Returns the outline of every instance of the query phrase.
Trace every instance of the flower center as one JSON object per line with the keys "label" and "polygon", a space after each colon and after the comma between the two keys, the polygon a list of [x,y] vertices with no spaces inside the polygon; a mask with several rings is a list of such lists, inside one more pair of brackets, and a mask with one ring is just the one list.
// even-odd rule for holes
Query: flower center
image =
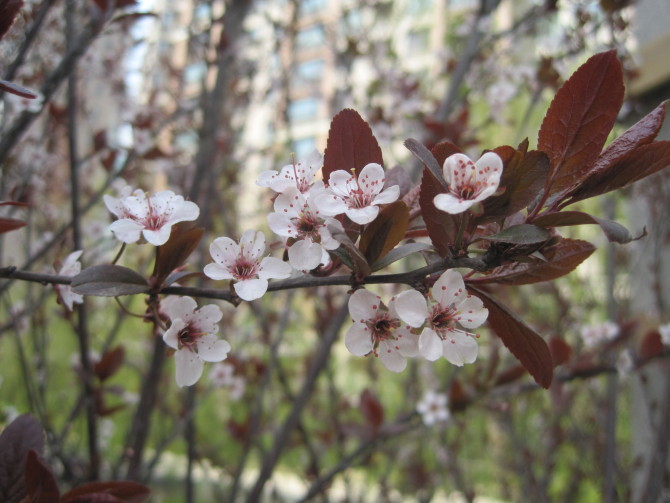
{"label": "flower center", "polygon": [[292,219],[297,229],[297,239],[303,239],[308,237],[315,242],[320,242],[320,235],[319,230],[323,225],[322,220],[310,212],[312,211],[305,210],[296,217]]}
{"label": "flower center", "polygon": [[379,342],[387,340],[396,340],[396,336],[394,334],[395,330],[400,326],[400,320],[391,318],[387,313],[382,313],[376,319],[370,320],[366,323],[371,332],[375,347],[376,347]]}
{"label": "flower center", "polygon": [[463,200],[469,200],[473,198],[475,196],[476,192],[476,188],[469,184],[466,184],[466,185],[459,187],[458,196]]}
{"label": "flower center", "polygon": [[433,311],[430,318],[430,322],[434,330],[442,337],[445,332],[450,329],[456,310],[453,304],[445,308],[439,305],[433,307]]}
{"label": "flower center", "polygon": [[197,353],[197,340],[206,333],[197,330],[191,323],[190,323],[179,332],[177,337],[178,341],[178,348],[181,349],[185,347],[192,352]]}
{"label": "flower center", "polygon": [[257,273],[258,267],[258,262],[250,260],[244,257],[238,257],[238,258],[233,268],[233,272],[235,279],[240,280],[250,279],[255,277]]}
{"label": "flower center", "polygon": [[346,202],[349,207],[358,209],[370,206],[374,198],[374,195],[368,191],[363,190],[360,185],[360,184],[355,175],[347,180],[347,187],[349,194],[345,199]]}

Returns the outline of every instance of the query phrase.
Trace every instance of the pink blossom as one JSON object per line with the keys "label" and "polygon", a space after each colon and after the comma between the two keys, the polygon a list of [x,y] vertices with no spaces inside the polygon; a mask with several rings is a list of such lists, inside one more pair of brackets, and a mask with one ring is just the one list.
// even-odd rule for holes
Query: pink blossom
{"label": "pink blossom", "polygon": [[374,163],[369,163],[362,169],[359,176],[340,169],[330,174],[328,189],[316,196],[316,205],[325,215],[334,216],[344,213],[354,222],[362,225],[372,222],[379,213],[379,205],[386,204],[396,201],[399,195],[399,185],[394,185],[384,189],[385,177],[384,171],[381,165]]}
{"label": "pink blossom", "polygon": [[488,318],[488,312],[479,298],[467,294],[463,279],[459,272],[452,270],[447,270],[441,275],[431,289],[431,295],[435,302],[431,307],[427,319],[427,327],[423,329],[419,339],[419,352],[427,359],[433,361],[443,356],[451,363],[458,366],[475,361],[478,353],[478,347],[475,339],[476,335],[456,328],[456,324],[467,329],[479,327]]}
{"label": "pink blossom", "polygon": [[319,190],[323,188],[323,182],[319,181],[315,182],[314,179],[316,172],[323,166],[323,157],[318,151],[314,150],[304,161],[290,164],[283,167],[279,172],[275,170],[264,171],[256,182],[258,186],[268,187],[277,192],[281,193],[290,188],[297,188],[301,193],[306,194],[312,189]]}
{"label": "pink blossom", "polygon": [[136,189],[133,194],[117,199],[105,194],[104,201],[106,206],[118,219],[110,225],[110,229],[121,242],[128,243],[137,242],[142,235],[146,241],[156,246],[164,245],[168,240],[173,225],[183,221],[192,221],[198,218],[199,214],[198,206],[171,191],[161,191],[150,197],[145,193]]}
{"label": "pink blossom", "polygon": [[[63,276],[75,276],[81,272],[81,263],[78,261],[83,251],[80,249],[69,254],[63,262],[62,265],[57,274]],[[83,296],[80,294],[74,293],[69,285],[61,285],[59,284],[54,286],[61,301],[69,311],[73,311],[73,304],[76,303],[80,304],[83,303]]]}
{"label": "pink blossom", "polygon": [[459,153],[449,156],[445,161],[443,167],[444,177],[449,187],[449,192],[436,195],[433,202],[439,210],[452,214],[456,214],[464,212],[474,204],[481,201],[494,194],[498,188],[503,168],[502,160],[498,155],[492,152],[487,152],[475,163],[467,156]]}
{"label": "pink blossom", "polygon": [[422,325],[427,314],[425,301],[422,295],[415,290],[408,290],[391,299],[387,308],[378,296],[367,290],[359,289],[352,294],[348,304],[353,323],[345,337],[345,345],[350,352],[358,357],[373,354],[379,358],[386,368],[394,372],[401,372],[406,366],[405,358],[418,356],[418,336],[411,329]]}
{"label": "pink blossom", "polygon": [[426,391],[421,400],[417,404],[417,411],[421,416],[424,424],[429,426],[434,424],[437,422],[444,422],[448,420],[450,415],[447,405],[448,400],[446,394],[438,393],[432,391]]}
{"label": "pink blossom", "polygon": [[210,362],[218,362],[224,360],[231,348],[227,341],[217,338],[218,324],[222,317],[222,312],[218,306],[211,304],[197,309],[197,302],[190,297],[168,297],[161,304],[162,312],[170,318],[171,323],[169,328],[163,336],[165,343],[175,350],[176,374],[176,381],[179,387],[194,385],[202,374],[205,361]]}
{"label": "pink blossom", "polygon": [[294,269],[308,271],[317,267],[321,264],[327,264],[330,260],[327,250],[335,250],[341,245],[333,236],[329,228],[342,230],[341,224],[334,219],[325,217],[314,204],[315,196],[308,198],[295,188],[289,188],[277,197],[274,204],[275,212],[268,215],[268,224],[272,231],[281,236],[288,238],[289,247],[288,252],[289,262]]}
{"label": "pink blossom", "polygon": [[234,287],[238,296],[244,300],[250,301],[261,297],[267,292],[269,278],[281,279],[289,277],[292,271],[291,266],[277,258],[269,257],[262,258],[265,248],[265,237],[263,233],[247,229],[241,237],[239,244],[227,237],[221,237],[214,240],[210,247],[210,253],[215,262],[205,266],[204,271],[205,275],[216,280],[232,279],[236,281]]}

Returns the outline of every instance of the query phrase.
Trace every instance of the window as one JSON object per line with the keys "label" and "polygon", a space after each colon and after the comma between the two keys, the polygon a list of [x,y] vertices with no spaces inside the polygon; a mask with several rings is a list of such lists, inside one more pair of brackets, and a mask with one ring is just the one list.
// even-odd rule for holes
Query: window
{"label": "window", "polygon": [[408,36],[408,48],[410,53],[422,52],[429,48],[429,28],[422,28],[420,29],[412,30]]}
{"label": "window", "polygon": [[329,0],[302,0],[300,3],[299,10],[302,15],[314,13],[323,10],[326,6]]}
{"label": "window", "polygon": [[298,84],[313,84],[318,83],[322,78],[325,64],[323,59],[314,59],[312,60],[308,60],[298,64],[296,68],[296,72]]}
{"label": "window", "polygon": [[316,141],[315,137],[307,137],[305,138],[296,139],[293,143],[293,152],[295,155],[296,161],[301,161],[305,159],[316,147]]}
{"label": "window", "polygon": [[307,98],[296,100],[290,103],[288,109],[289,118],[291,122],[296,122],[305,121],[317,118],[319,101],[314,97]]}
{"label": "window", "polygon": [[325,40],[325,30],[323,25],[317,24],[302,30],[296,35],[295,44],[297,49],[307,49],[316,47],[324,44]]}

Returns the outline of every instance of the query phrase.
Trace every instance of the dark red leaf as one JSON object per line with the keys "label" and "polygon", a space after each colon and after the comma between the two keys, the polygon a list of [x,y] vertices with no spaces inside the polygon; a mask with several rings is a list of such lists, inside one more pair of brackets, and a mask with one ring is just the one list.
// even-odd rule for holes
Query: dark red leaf
{"label": "dark red leaf", "polygon": [[10,218],[0,218],[0,233],[4,233],[12,231],[20,228],[26,225],[26,222],[18,219]]}
{"label": "dark red leaf", "polygon": [[344,109],[335,116],[331,123],[324,156],[323,179],[327,182],[332,171],[343,170],[350,172],[353,168],[357,175],[368,163],[375,163],[383,165],[382,151],[369,126],[357,112],[351,109]]}
{"label": "dark red leaf", "polygon": [[585,180],[574,190],[567,204],[571,204],[575,202],[622,188],[634,182],[649,176],[665,168],[670,166],[670,141],[658,141],[641,146],[630,152],[611,165],[590,176]]}
{"label": "dark red leaf", "polygon": [[514,365],[514,366],[499,373],[495,381],[495,386],[500,386],[508,384],[517,380],[527,374],[527,370],[521,365]]}
{"label": "dark red leaf", "polygon": [[51,470],[35,451],[31,449],[27,454],[25,468],[25,484],[28,497],[30,502],[35,503],[59,503],[60,493],[54,476]]}
{"label": "dark red leaf", "polygon": [[611,130],[623,101],[624,90],[622,68],[614,50],[594,55],[578,69],[558,91],[551,104],[542,124],[538,138],[538,150],[546,152],[550,159],[549,193],[557,193],[573,185],[586,177],[600,153]]}
{"label": "dark red leaf", "polygon": [[100,381],[104,381],[116,373],[122,364],[125,358],[125,352],[123,346],[119,346],[107,351],[102,357],[94,366],[94,372]]}
{"label": "dark red leaf", "polygon": [[535,151],[526,152],[507,146],[495,148],[493,152],[497,153],[503,161],[503,170],[499,187],[504,190],[502,194],[490,197],[483,201],[483,214],[477,222],[487,222],[509,216],[529,206],[544,187],[549,167],[549,161],[545,152]]}
{"label": "dark red leaf", "polygon": [[388,253],[403,239],[409,224],[409,210],[406,204],[400,200],[390,204],[381,210],[378,216],[374,221],[367,225],[360,239],[359,248],[366,258],[369,264],[373,264]]}
{"label": "dark red leaf", "polygon": [[533,220],[533,223],[545,227],[551,227],[570,226],[588,224],[595,224],[600,226],[610,242],[627,243],[633,240],[633,238],[628,230],[623,226],[616,222],[599,218],[582,212],[572,211],[561,211],[563,212],[547,213],[543,214]]}
{"label": "dark red leaf", "polygon": [[190,224],[178,224],[173,227],[170,237],[164,245],[158,247],[154,275],[158,284],[160,284],[176,269],[182,266],[197,247],[201,240],[204,233],[204,228],[194,227]]}
{"label": "dark red leaf", "polygon": [[[88,501],[99,503],[113,502],[134,503],[143,503],[150,497],[150,491],[145,485],[130,481],[110,481],[108,482],[93,482],[81,485],[64,494],[60,503],[78,503]],[[106,497],[115,499],[100,499]],[[95,499],[84,499],[93,497]]]}
{"label": "dark red leaf", "polygon": [[533,330],[525,324],[513,313],[488,294],[475,288],[470,287],[474,292],[484,303],[489,312],[488,323],[493,332],[499,337],[510,351],[520,362],[541,387],[546,388],[550,386],[553,376],[553,361],[548,347],[544,340]]}
{"label": "dark red leaf", "polygon": [[367,388],[361,393],[360,404],[360,409],[367,423],[372,428],[370,429],[377,431],[384,421],[384,410],[382,405],[377,396]]}
{"label": "dark red leaf", "polygon": [[29,89],[9,81],[4,80],[0,79],[0,91],[4,91],[27,99],[35,99],[39,96],[35,92]]}
{"label": "dark red leaf", "polygon": [[26,459],[29,451],[33,451],[39,454],[43,453],[44,439],[44,433],[38,421],[31,415],[25,414],[19,416],[6,427],[0,435],[0,500],[4,503],[19,503],[26,497],[25,474]]}
{"label": "dark red leaf", "polygon": [[547,262],[517,263],[505,264],[494,269],[491,274],[470,280],[471,284],[482,283],[497,283],[511,285],[522,285],[551,280],[565,275],[572,271],[595,251],[595,246],[585,241],[563,238],[556,244],[540,249]]}
{"label": "dark red leaf", "polygon": [[424,168],[420,189],[419,200],[422,215],[428,235],[440,256],[445,257],[450,253],[450,247],[455,241],[462,215],[452,215],[441,211],[436,208],[433,202],[436,195],[445,192],[442,184],[438,182],[428,169]]}
{"label": "dark red leaf", "polygon": [[663,351],[663,344],[661,336],[658,331],[649,331],[642,339],[639,349],[639,356],[640,360],[646,360],[660,355]]}
{"label": "dark red leaf", "polygon": [[2,39],[14,22],[23,5],[23,0],[3,0],[0,4],[0,39]]}
{"label": "dark red leaf", "polygon": [[449,407],[452,412],[459,412],[466,409],[471,400],[459,379],[454,379],[451,383],[448,394],[448,403]]}
{"label": "dark red leaf", "polygon": [[458,153],[462,153],[462,151],[459,147],[452,143],[448,141],[444,141],[435,145],[431,150],[432,154],[438,163],[440,167],[443,167],[445,160],[452,155]]}
{"label": "dark red leaf", "polygon": [[570,345],[562,338],[556,336],[552,336],[549,341],[549,348],[554,365],[555,366],[561,365],[565,363],[569,360],[572,353],[572,349]]}

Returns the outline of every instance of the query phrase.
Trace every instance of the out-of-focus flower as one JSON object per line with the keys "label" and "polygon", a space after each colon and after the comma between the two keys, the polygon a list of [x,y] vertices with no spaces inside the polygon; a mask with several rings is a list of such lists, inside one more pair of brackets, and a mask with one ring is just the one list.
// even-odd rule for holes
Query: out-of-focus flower
{"label": "out-of-focus flower", "polygon": [[416,408],[423,420],[424,424],[429,426],[439,422],[445,422],[449,419],[450,415],[447,405],[447,395],[442,393],[437,393],[431,390],[425,392],[421,400],[417,404]]}
{"label": "out-of-focus flower", "polygon": [[170,326],[163,336],[165,343],[175,350],[176,374],[176,381],[179,387],[194,385],[203,373],[204,362],[219,362],[224,360],[231,348],[227,341],[217,338],[218,324],[222,317],[222,313],[219,307],[215,305],[207,305],[197,309],[197,302],[190,297],[168,297],[161,303],[161,311],[170,318],[171,322]]}
{"label": "out-of-focus flower", "polygon": [[245,387],[245,379],[241,376],[235,375],[235,370],[233,365],[225,363],[216,363],[212,368],[209,375],[210,379],[215,386],[227,388],[230,390],[230,398],[233,400],[239,400],[243,395]]}
{"label": "out-of-focus flower", "polygon": [[279,259],[271,257],[261,258],[265,250],[265,235],[259,231],[247,230],[242,235],[239,244],[227,237],[221,237],[214,240],[210,247],[210,253],[215,262],[205,266],[204,271],[205,275],[216,280],[232,279],[236,281],[234,287],[238,296],[244,300],[250,301],[261,297],[267,292],[269,278],[283,279],[289,277],[292,271],[291,266]]}
{"label": "out-of-focus flower", "polygon": [[295,188],[289,188],[277,197],[274,204],[275,212],[268,215],[268,224],[272,231],[281,236],[288,238],[288,254],[289,262],[293,268],[297,270],[308,271],[322,264],[326,265],[331,259],[326,251],[336,249],[341,245],[332,235],[329,228],[342,229],[341,225],[336,219],[324,217],[314,203],[315,195],[308,198]]}
{"label": "out-of-focus flower", "polygon": [[315,173],[323,166],[323,157],[316,149],[302,161],[292,163],[283,167],[280,171],[272,170],[265,171],[261,173],[256,183],[260,186],[270,188],[276,192],[281,193],[290,188],[295,188],[306,195],[313,189],[317,191],[323,188],[323,181],[314,182]]}
{"label": "out-of-focus flower", "polygon": [[662,342],[665,345],[670,345],[670,323],[666,323],[668,324],[660,325],[658,329]]}
{"label": "out-of-focus flower", "polygon": [[454,270],[448,270],[441,275],[431,289],[431,294],[435,302],[430,309],[427,319],[427,326],[422,332],[419,339],[419,350],[423,357],[432,361],[444,356],[450,363],[460,366],[466,363],[472,363],[476,360],[478,352],[478,346],[475,339],[476,335],[457,328],[456,324],[467,329],[477,328],[484,323],[488,316],[488,310],[484,308],[481,300],[468,294],[461,274]]}
{"label": "out-of-focus flower", "polygon": [[353,319],[353,324],[346,333],[345,344],[348,350],[357,357],[373,354],[379,358],[386,368],[394,372],[401,372],[406,366],[405,358],[418,356],[418,336],[411,331],[411,327],[418,327],[422,325],[427,314],[425,299],[417,290],[408,290],[391,299],[387,308],[378,296],[367,290],[359,289],[352,294],[348,302],[349,312]]}
{"label": "out-of-focus flower", "polygon": [[399,187],[395,185],[384,189],[385,175],[381,165],[374,163],[369,163],[362,169],[359,176],[343,170],[338,170],[331,173],[328,188],[316,196],[316,205],[323,214],[333,216],[344,213],[354,222],[362,225],[373,221],[379,213],[379,205],[391,203],[397,200],[399,195]]}
{"label": "out-of-focus flower", "polygon": [[105,194],[104,201],[106,206],[118,219],[110,225],[110,229],[121,242],[128,243],[133,243],[139,240],[141,235],[148,242],[156,246],[164,245],[168,240],[173,225],[183,221],[192,221],[198,218],[199,214],[198,206],[171,191],[161,191],[150,197],[140,190],[135,190],[132,195],[127,196],[117,199]]}
{"label": "out-of-focus flower", "polygon": [[41,111],[44,104],[44,96],[40,93],[36,91],[31,91],[38,95],[36,98],[32,99],[10,93],[5,94],[7,100],[15,111],[18,112],[28,111],[32,113],[37,113]]}
{"label": "out-of-focus flower", "polygon": [[595,346],[613,339],[619,334],[619,326],[615,323],[611,321],[606,321],[601,323],[585,326],[581,330],[581,336],[586,346]]}
{"label": "out-of-focus flower", "polygon": [[[80,249],[69,254],[63,262],[61,267],[56,274],[63,276],[74,276],[80,273],[81,269],[81,265],[79,259],[83,251]],[[69,311],[73,311],[73,304],[76,303],[80,304],[83,303],[83,296],[80,294],[74,293],[69,285],[64,285],[58,284],[54,286],[58,294],[60,300]]]}
{"label": "out-of-focus flower", "polygon": [[449,192],[439,194],[433,199],[435,206],[440,210],[452,214],[458,214],[464,212],[476,203],[481,201],[494,194],[498,188],[503,168],[502,160],[498,155],[492,152],[487,152],[475,163],[467,156],[459,153],[449,156],[445,161],[443,167],[444,177],[449,187]]}

